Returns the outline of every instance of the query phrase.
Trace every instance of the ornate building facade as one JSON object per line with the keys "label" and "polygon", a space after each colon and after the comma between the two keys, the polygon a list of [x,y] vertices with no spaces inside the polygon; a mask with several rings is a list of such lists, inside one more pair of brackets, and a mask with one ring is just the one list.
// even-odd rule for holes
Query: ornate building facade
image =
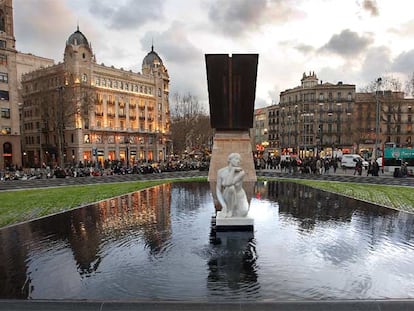
{"label": "ornate building facade", "polygon": [[306,76],[305,72],[301,80],[301,85],[281,92],[280,99],[278,120],[279,124],[279,142],[283,153],[293,153],[297,154],[301,157],[318,155],[323,156],[334,156],[343,153],[353,153],[354,142],[357,138],[353,136],[352,126],[354,118],[353,114],[355,102],[355,85],[339,82],[336,84],[319,82],[315,73],[310,73]]}
{"label": "ornate building facade", "polygon": [[17,80],[16,57],[17,52],[15,48],[12,1],[10,0],[0,1],[0,107],[1,111],[0,126],[0,143],[1,153],[0,162],[2,168],[13,165],[16,160],[16,155],[20,154],[19,117],[18,105]]}
{"label": "ornate building facade", "polygon": [[129,166],[139,161],[164,161],[171,150],[169,98],[169,74],[160,57],[153,49],[144,57],[142,64],[142,74],[106,66],[97,63],[90,44],[84,34],[78,29],[67,39],[64,54],[64,59],[62,63],[25,74],[22,78],[22,149],[27,156],[24,160],[24,166],[63,165],[88,162],[101,163],[108,161],[120,160]]}
{"label": "ornate building facade", "polygon": [[0,108],[1,112],[0,119],[0,169],[17,167],[22,165],[22,158],[24,154],[21,149],[20,124],[20,114],[21,100],[20,95],[21,83],[21,75],[26,72],[43,67],[53,65],[54,60],[18,52],[15,47],[13,11],[12,0],[0,0]]}

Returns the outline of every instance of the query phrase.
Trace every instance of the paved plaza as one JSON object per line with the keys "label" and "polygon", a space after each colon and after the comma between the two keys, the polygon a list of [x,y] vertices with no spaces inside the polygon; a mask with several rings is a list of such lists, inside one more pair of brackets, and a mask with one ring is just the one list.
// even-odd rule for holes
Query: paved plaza
{"label": "paved plaza", "polygon": [[[42,179],[26,180],[9,180],[0,182],[0,191],[5,190],[27,189],[32,188],[57,187],[61,186],[109,183],[133,181],[138,181],[168,179],[174,179],[196,177],[207,177],[209,171],[190,170],[192,171],[162,172],[164,173],[142,174],[108,175],[100,176],[76,177]],[[397,185],[414,187],[414,177],[395,178],[391,173],[382,173],[378,176],[367,176],[365,171],[360,175],[354,175],[352,170],[343,171],[342,169],[338,169],[335,173],[331,170],[328,174],[314,175],[315,174],[291,173],[279,170],[265,169],[256,171],[257,177],[274,178],[291,178],[334,181],[377,184],[392,185]]]}

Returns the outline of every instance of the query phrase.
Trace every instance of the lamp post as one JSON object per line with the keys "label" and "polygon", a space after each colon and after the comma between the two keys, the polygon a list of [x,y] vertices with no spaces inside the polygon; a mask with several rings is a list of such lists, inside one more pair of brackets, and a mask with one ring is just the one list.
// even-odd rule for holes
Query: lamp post
{"label": "lamp post", "polygon": [[130,138],[129,136],[125,136],[124,138],[124,142],[126,147],[126,156],[125,154],[126,160],[126,166],[128,170],[130,166],[129,161],[129,148]]}
{"label": "lamp post", "polygon": [[57,131],[58,149],[59,165],[61,168],[64,167],[64,145],[65,141],[64,132],[65,128],[64,111],[63,112],[64,107],[63,98],[64,86],[60,86],[55,89],[58,91],[58,95],[57,114],[55,117],[55,121],[57,126]]}
{"label": "lamp post", "polygon": [[290,140],[291,132],[291,117],[289,114],[288,119],[288,151],[289,155],[291,151],[290,152],[291,148],[290,150],[291,146]]}
{"label": "lamp post", "polygon": [[378,158],[377,149],[378,151],[379,139],[379,135],[380,131],[379,127],[380,119],[380,111],[379,94],[379,88],[382,81],[383,80],[379,77],[376,82],[376,128],[375,141],[375,145],[372,157],[376,159]]}

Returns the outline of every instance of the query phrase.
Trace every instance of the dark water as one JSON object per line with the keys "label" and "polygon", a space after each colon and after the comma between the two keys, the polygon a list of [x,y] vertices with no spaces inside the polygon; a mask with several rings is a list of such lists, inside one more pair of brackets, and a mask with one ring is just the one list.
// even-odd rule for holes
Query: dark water
{"label": "dark water", "polygon": [[0,230],[0,298],[35,299],[114,299],[231,301],[244,300],[264,301],[318,299],[349,299],[414,298],[414,215],[386,209],[293,184],[270,182],[257,184],[249,213],[255,220],[254,233],[221,233],[211,238],[211,216],[215,213],[208,183],[177,183],[159,186],[51,217]]}

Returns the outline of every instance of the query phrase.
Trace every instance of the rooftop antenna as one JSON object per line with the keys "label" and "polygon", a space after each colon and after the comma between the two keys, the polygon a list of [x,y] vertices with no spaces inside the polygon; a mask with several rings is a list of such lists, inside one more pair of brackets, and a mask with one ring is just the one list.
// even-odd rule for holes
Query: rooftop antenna
{"label": "rooftop antenna", "polygon": [[153,38],[152,36],[152,41],[151,50],[153,53],[154,49],[153,42]]}

